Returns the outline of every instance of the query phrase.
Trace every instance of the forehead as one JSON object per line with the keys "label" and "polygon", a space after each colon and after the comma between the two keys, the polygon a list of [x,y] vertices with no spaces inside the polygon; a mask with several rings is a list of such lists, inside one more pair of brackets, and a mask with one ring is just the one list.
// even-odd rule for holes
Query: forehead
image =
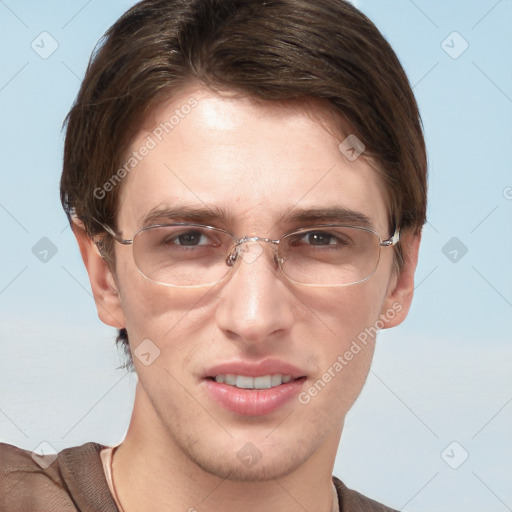
{"label": "forehead", "polygon": [[118,221],[119,228],[126,233],[139,229],[147,216],[160,209],[176,210],[181,204],[190,209],[219,211],[219,221],[231,229],[243,229],[244,233],[285,225],[295,212],[333,208],[349,210],[367,217],[380,233],[386,234],[388,218],[384,186],[379,175],[365,158],[350,159],[338,148],[344,139],[331,114],[319,107],[256,101],[243,96],[223,95],[202,88],[189,88],[157,107],[148,118],[131,144],[126,156],[129,171],[121,184]]}

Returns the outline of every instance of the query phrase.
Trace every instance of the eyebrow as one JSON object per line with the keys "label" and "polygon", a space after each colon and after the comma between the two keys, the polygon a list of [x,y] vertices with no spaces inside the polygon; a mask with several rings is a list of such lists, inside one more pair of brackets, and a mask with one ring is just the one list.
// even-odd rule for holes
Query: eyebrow
{"label": "eyebrow", "polygon": [[[155,208],[145,215],[142,222],[143,227],[166,222],[190,222],[202,224],[221,224],[227,229],[229,225],[233,225],[236,217],[228,212],[223,208],[215,206],[207,207],[199,207],[183,204],[171,208],[160,206]],[[310,208],[301,208],[293,207],[288,210],[290,214],[284,214],[278,223],[305,225],[317,223],[348,224],[369,228],[374,228],[371,218],[361,212],[338,206]]]}
{"label": "eyebrow", "polygon": [[195,207],[183,204],[171,208],[159,206],[150,211],[142,220],[143,227],[157,223],[170,222],[189,222],[205,224],[217,222],[227,223],[235,218],[231,215],[229,215],[225,209],[216,206],[206,207]]}
{"label": "eyebrow", "polygon": [[310,209],[294,208],[292,213],[288,216],[283,216],[287,222],[306,224],[311,223],[316,223],[320,222],[338,224],[349,224],[367,228],[373,228],[373,221],[366,215],[357,211],[343,207],[333,206],[334,207],[314,208]]}

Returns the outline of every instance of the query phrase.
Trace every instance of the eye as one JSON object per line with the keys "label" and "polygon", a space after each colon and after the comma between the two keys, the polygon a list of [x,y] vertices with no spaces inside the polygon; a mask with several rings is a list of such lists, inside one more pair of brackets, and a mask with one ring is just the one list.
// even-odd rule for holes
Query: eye
{"label": "eye", "polygon": [[198,230],[191,230],[186,232],[179,234],[168,236],[164,242],[167,244],[173,244],[187,246],[191,246],[208,245],[210,241],[206,235],[202,232]]}
{"label": "eye", "polygon": [[315,230],[301,233],[298,233],[291,238],[290,243],[290,247],[320,247],[331,246],[331,248],[339,248],[348,245],[349,241],[345,235],[341,232],[336,232]]}
{"label": "eye", "polygon": [[317,232],[312,232],[308,233],[303,237],[309,245],[332,245],[337,244],[338,240],[332,233],[315,231]]}
{"label": "eye", "polygon": [[167,225],[165,226],[157,226],[141,231],[138,243],[141,248],[144,244],[145,250],[173,252],[174,251],[203,252],[218,248],[225,244],[223,234],[212,229],[208,229],[196,226],[185,226]]}

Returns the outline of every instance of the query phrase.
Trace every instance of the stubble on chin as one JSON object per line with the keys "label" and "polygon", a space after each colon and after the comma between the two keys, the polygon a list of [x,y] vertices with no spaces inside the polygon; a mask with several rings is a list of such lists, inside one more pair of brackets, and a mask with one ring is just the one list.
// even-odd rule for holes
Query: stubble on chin
{"label": "stubble on chin", "polygon": [[297,470],[309,456],[301,446],[293,447],[277,450],[269,446],[260,448],[249,440],[239,448],[218,449],[205,447],[203,450],[198,442],[191,447],[186,448],[185,456],[204,472],[217,478],[237,482],[265,482],[283,478]]}

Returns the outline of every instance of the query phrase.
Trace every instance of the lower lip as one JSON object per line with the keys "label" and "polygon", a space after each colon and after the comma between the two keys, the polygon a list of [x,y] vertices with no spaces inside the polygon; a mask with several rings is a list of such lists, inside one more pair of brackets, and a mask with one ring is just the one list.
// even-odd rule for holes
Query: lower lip
{"label": "lower lip", "polygon": [[270,414],[288,402],[298,394],[304,383],[305,378],[300,378],[272,388],[258,390],[246,389],[242,389],[222,383],[218,383],[214,380],[206,379],[206,386],[213,400],[232,412],[248,416],[254,416]]}

